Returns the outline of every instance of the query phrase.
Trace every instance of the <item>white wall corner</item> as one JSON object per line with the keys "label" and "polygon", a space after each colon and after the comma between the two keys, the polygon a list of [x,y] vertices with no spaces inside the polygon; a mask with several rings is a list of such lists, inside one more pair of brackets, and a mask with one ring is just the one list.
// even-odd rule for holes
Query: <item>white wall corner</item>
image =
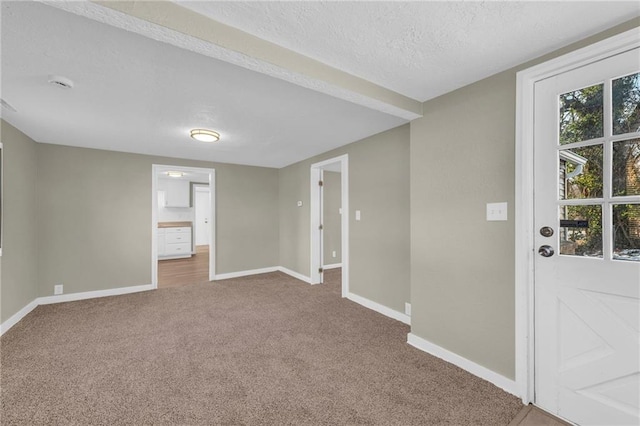
{"label": "white wall corner", "polygon": [[1,324],[0,325],[0,335],[2,335],[38,306],[37,298],[28,304]]}
{"label": "white wall corner", "polygon": [[392,309],[388,307],[360,296],[353,293],[348,293],[347,298],[352,301],[386,316],[399,321],[410,326],[411,322],[411,318],[407,315]]}
{"label": "white wall corner", "polygon": [[519,389],[515,381],[507,378],[491,370],[450,351],[426,340],[410,332],[407,337],[407,343],[414,347],[455,365],[467,371],[472,374],[485,380],[513,395],[520,397]]}
{"label": "white wall corner", "polygon": [[278,268],[277,266],[277,270],[293,277],[307,283],[311,283],[311,278],[282,266],[279,266]]}

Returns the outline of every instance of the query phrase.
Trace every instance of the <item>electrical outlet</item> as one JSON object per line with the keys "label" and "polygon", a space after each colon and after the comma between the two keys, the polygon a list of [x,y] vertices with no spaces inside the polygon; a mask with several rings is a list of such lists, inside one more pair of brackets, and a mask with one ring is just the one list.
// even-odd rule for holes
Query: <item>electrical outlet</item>
{"label": "electrical outlet", "polygon": [[63,294],[63,284],[57,284],[59,285],[54,285],[54,295],[59,295]]}
{"label": "electrical outlet", "polygon": [[335,258],[337,257],[337,255],[336,251],[332,251],[332,257]]}
{"label": "electrical outlet", "polygon": [[405,303],[405,313],[406,315],[411,316],[411,304],[409,303]]}

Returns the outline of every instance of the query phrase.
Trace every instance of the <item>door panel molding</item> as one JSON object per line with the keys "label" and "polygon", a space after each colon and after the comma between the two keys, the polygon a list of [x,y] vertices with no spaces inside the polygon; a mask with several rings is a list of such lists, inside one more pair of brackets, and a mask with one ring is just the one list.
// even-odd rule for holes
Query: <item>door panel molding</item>
{"label": "door panel molding", "polygon": [[516,195],[515,216],[516,238],[515,257],[516,261],[515,272],[516,298],[515,302],[516,316],[516,383],[519,395],[526,405],[534,400],[534,323],[533,319],[534,295],[534,245],[535,241],[534,218],[534,86],[536,82],[589,64],[640,46],[640,28],[635,28],[623,33],[517,73],[516,100]]}

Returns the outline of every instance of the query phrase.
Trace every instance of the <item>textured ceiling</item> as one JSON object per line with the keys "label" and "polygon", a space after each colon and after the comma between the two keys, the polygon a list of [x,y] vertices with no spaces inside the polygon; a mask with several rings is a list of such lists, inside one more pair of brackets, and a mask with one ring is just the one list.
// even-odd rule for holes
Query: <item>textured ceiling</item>
{"label": "textured ceiling", "polygon": [[177,1],[182,5],[209,17],[363,78],[417,100],[424,101],[532,59],[640,15],[640,1],[615,2],[571,1],[556,2],[476,1],[373,2],[335,1],[265,2]]}
{"label": "textured ceiling", "polygon": [[[15,113],[3,108],[2,117],[38,142],[193,159],[274,167],[281,167],[403,124],[405,120],[389,115],[218,60],[34,2],[2,2],[2,98],[18,109]],[[189,128],[211,128],[221,133],[221,143],[203,144],[188,138]],[[62,75],[74,81],[75,87],[69,91],[46,83],[48,74]]]}
{"label": "textured ceiling", "polygon": [[[640,2],[174,2],[191,9],[187,11],[173,3],[135,2],[104,3],[83,1],[42,3],[2,1],[2,97],[19,111],[1,108],[3,118],[39,142],[184,158],[273,167],[281,167],[397,126],[418,115],[419,110],[399,99],[399,93],[421,102],[536,57],[639,15]],[[188,138],[189,128],[209,127],[221,132],[223,142],[208,146]],[[60,89],[47,83],[48,74],[64,75],[76,82],[73,90]],[[141,11],[153,14],[157,20],[146,20]],[[184,24],[180,29],[171,27],[171,20]],[[230,44],[219,43],[224,31]],[[354,74],[368,81],[353,81]],[[241,34],[235,27],[254,35]]]}

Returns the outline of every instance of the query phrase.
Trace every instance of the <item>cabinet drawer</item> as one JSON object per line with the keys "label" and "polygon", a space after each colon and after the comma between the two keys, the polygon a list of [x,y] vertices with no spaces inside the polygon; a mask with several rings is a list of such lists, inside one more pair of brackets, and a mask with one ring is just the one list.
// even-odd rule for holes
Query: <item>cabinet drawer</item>
{"label": "cabinet drawer", "polygon": [[191,255],[191,243],[173,243],[171,244],[165,244],[165,252],[164,254],[168,256],[173,255]]}
{"label": "cabinet drawer", "polygon": [[190,233],[170,233],[165,235],[165,241],[167,244],[178,243],[191,243],[191,237]]}
{"label": "cabinet drawer", "polygon": [[167,235],[170,234],[182,233],[184,234],[188,233],[189,235],[191,232],[191,227],[171,227],[167,228],[164,228]]}

